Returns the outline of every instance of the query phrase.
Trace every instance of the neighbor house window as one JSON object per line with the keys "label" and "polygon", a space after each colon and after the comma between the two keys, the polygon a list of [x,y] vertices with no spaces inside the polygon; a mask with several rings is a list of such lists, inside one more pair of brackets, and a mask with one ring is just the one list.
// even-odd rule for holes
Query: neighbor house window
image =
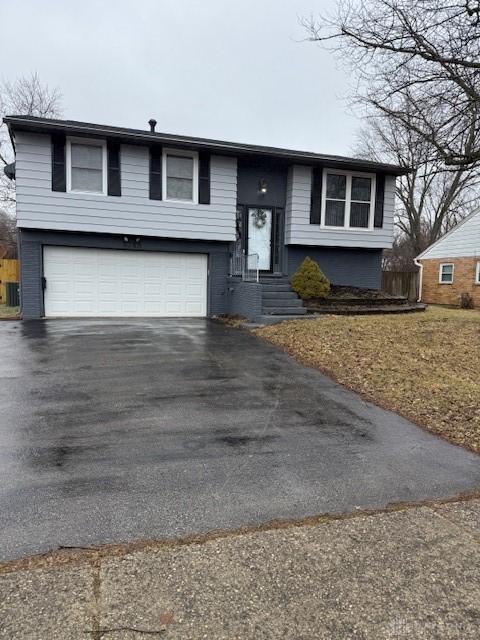
{"label": "neighbor house window", "polygon": [[71,139],[67,141],[67,190],[71,192],[92,193],[105,195],[107,192],[107,174],[106,165],[107,161],[106,146],[105,142],[101,141],[87,141],[80,139]]}
{"label": "neighbor house window", "polygon": [[480,284],[480,262],[477,262],[476,267],[476,277],[475,282],[476,284]]}
{"label": "neighbor house window", "polygon": [[194,202],[198,202],[198,154],[193,152],[187,152],[172,150],[164,150],[163,157],[163,175],[165,199],[168,200]]}
{"label": "neighbor house window", "polygon": [[374,217],[375,176],[371,174],[360,174],[341,171],[325,170],[323,177],[323,193],[321,225],[325,227],[332,227],[354,229],[372,229]]}
{"label": "neighbor house window", "polygon": [[440,265],[439,280],[440,283],[444,283],[448,284],[453,283],[453,279],[454,267],[453,263],[445,263]]}

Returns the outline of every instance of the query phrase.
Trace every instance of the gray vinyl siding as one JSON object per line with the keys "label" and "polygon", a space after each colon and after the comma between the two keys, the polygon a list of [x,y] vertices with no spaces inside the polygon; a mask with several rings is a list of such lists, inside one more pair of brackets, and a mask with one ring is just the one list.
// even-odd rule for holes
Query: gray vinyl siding
{"label": "gray vinyl siding", "polygon": [[317,224],[310,224],[310,214],[312,171],[311,167],[300,165],[293,165],[289,171],[287,183],[285,230],[285,244],[320,246],[353,247],[382,249],[392,247],[395,198],[395,177],[386,175],[383,228],[368,230],[330,229],[322,228]]}
{"label": "gray vinyl siding", "polygon": [[289,277],[295,272],[305,257],[309,257],[316,261],[332,284],[374,289],[381,289],[381,270],[382,250],[341,248],[332,248],[297,246],[290,245],[287,249],[287,270]]}
{"label": "gray vinyl siding", "polygon": [[223,314],[227,312],[227,280],[229,268],[229,243],[164,239],[154,238],[142,238],[141,249],[126,249],[122,237],[97,234],[64,233],[47,231],[21,230],[19,239],[21,262],[21,281],[20,290],[23,319],[36,319],[44,316],[42,280],[43,272],[43,246],[65,246],[91,248],[154,251],[169,251],[183,253],[200,253],[208,255],[208,278],[207,315]]}
{"label": "gray vinyl siding", "polygon": [[235,239],[235,216],[237,200],[237,158],[211,155],[211,205],[205,205],[149,200],[149,151],[147,146],[121,145],[121,179],[122,193],[121,197],[73,193],[53,192],[51,188],[51,158],[50,135],[17,132],[16,137],[16,174],[18,227],[25,228],[104,233],[130,234],[176,238],[230,241]]}

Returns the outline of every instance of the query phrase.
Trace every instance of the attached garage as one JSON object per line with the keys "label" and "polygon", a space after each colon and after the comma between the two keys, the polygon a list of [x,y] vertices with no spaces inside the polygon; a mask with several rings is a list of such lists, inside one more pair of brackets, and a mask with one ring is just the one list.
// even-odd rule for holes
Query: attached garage
{"label": "attached garage", "polygon": [[207,316],[207,293],[208,259],[207,254],[85,248],[62,246],[43,246],[43,272],[45,280],[44,301],[44,316],[51,317],[202,317]]}

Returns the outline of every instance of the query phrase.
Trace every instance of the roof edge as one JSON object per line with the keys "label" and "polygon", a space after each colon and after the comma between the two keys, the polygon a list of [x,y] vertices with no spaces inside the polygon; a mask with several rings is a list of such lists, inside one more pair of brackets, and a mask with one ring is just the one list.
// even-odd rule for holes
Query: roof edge
{"label": "roof edge", "polygon": [[312,152],[234,142],[149,131],[77,121],[42,118],[32,116],[8,115],[3,118],[11,133],[16,130],[44,132],[61,130],[74,133],[82,133],[131,139],[138,142],[153,143],[167,142],[207,148],[231,153],[273,156],[304,162],[330,162],[337,165],[353,165],[398,176],[408,173],[410,169],[396,165],[357,158],[324,154],[319,154]]}
{"label": "roof edge", "polygon": [[480,214],[480,207],[472,212],[458,223],[451,229],[428,247],[414,259],[418,260],[425,258],[426,254],[454,232],[456,231],[472,218],[478,214]]}

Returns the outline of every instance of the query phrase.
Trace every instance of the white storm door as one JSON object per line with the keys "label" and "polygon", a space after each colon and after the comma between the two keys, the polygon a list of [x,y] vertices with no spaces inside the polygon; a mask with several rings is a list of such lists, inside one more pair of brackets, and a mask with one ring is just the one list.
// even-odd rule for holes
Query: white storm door
{"label": "white storm door", "polygon": [[258,269],[264,271],[271,271],[272,241],[272,209],[260,208],[248,208],[248,254],[258,254]]}

